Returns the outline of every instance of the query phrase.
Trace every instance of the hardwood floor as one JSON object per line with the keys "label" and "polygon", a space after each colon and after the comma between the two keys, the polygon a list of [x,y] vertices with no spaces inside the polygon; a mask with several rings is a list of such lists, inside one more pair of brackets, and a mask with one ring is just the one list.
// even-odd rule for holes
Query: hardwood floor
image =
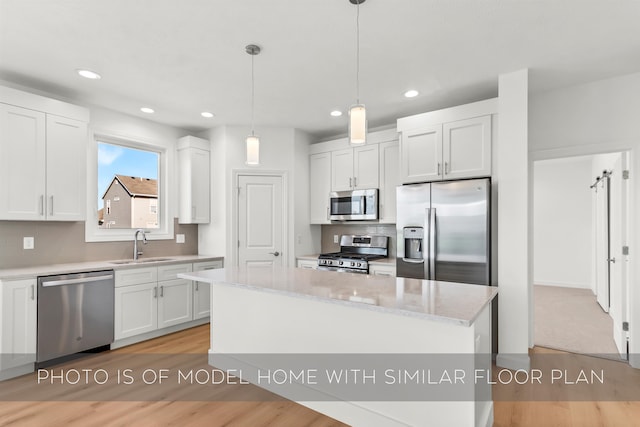
{"label": "hardwood floor", "polygon": [[[73,394],[57,396],[60,400],[39,401],[29,394],[31,401],[8,401],[23,393],[33,393],[35,374],[0,383],[0,426],[101,426],[202,426],[217,427],[228,426],[243,427],[294,426],[324,427],[346,425],[295,403],[279,398],[255,387],[226,385],[216,386],[215,397],[241,396],[246,399],[248,393],[256,393],[257,398],[245,401],[225,401],[221,399],[198,400],[202,389],[197,389],[192,396],[174,388],[169,394],[165,388],[158,391],[160,398],[150,393],[148,400],[127,401],[127,393],[135,393],[126,387],[105,388],[104,397],[81,402],[86,396],[75,398]],[[565,397],[555,401],[522,401],[522,396],[539,391],[520,388],[511,391],[508,386],[496,384],[494,388],[494,427],[537,427],[541,426],[578,427],[640,427],[640,401],[574,401]],[[107,368],[130,357],[131,363],[143,364],[148,362],[147,357],[154,357],[153,363],[160,361],[166,367],[186,365],[196,367],[206,367],[206,353],[209,346],[209,326],[205,325],[152,340],[75,361],[73,366],[78,369],[99,365]],[[640,372],[623,363],[607,361],[616,373],[612,391],[619,393],[637,389],[640,385]],[[531,355],[534,364],[549,354],[559,354],[566,363],[588,367],[593,362],[583,356],[535,347]],[[542,391],[550,396],[562,396],[562,389],[549,387]],[[67,393],[63,387],[55,393]]]}

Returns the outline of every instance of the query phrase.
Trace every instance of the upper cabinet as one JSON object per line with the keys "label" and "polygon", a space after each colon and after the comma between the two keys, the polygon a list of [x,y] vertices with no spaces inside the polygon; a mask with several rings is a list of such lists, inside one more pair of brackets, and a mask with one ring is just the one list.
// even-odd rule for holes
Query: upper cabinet
{"label": "upper cabinet", "polygon": [[384,223],[395,224],[396,220],[396,187],[400,185],[399,168],[399,145],[398,141],[391,141],[379,144],[379,170],[380,180],[379,203],[379,222]]}
{"label": "upper cabinet", "polygon": [[73,105],[0,86],[0,220],[34,220],[79,221],[85,219],[86,170],[87,124],[89,117],[88,110]]}
{"label": "upper cabinet", "polygon": [[348,148],[331,152],[331,191],[345,191],[357,189],[363,189],[378,188],[379,184],[379,179],[378,162],[379,152],[377,143],[353,148]]}
{"label": "upper cabinet", "polygon": [[409,117],[398,120],[398,129],[401,134],[400,155],[400,174],[402,184],[491,176],[492,116],[496,111],[497,103],[494,99]]}
{"label": "upper cabinet", "polygon": [[191,136],[187,136],[179,139],[177,147],[178,153],[179,175],[179,224],[202,224],[210,222],[210,148],[209,141]]}

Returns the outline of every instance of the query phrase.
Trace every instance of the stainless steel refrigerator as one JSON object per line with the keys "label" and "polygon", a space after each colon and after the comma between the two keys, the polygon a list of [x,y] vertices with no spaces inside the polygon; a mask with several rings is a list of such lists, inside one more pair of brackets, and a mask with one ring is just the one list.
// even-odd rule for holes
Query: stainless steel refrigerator
{"label": "stainless steel refrigerator", "polygon": [[478,179],[397,186],[397,277],[403,277],[487,285],[491,285],[490,274],[491,235],[490,228],[490,179]]}

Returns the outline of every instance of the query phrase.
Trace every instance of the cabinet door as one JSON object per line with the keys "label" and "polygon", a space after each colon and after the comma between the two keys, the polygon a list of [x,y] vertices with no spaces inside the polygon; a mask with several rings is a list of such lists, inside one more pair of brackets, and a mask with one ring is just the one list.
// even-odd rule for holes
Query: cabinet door
{"label": "cabinet door", "polygon": [[[202,282],[193,282],[194,291],[193,294],[193,320],[204,318],[210,316],[210,284]],[[209,262],[193,263],[193,271],[199,271],[222,268],[223,266],[222,261],[211,261]]]}
{"label": "cabinet door", "polygon": [[329,194],[331,191],[332,176],[331,171],[331,152],[310,155],[310,163],[309,168],[310,172],[310,182],[309,195],[310,203],[309,207],[310,211],[310,224],[326,224],[330,223],[329,218]]}
{"label": "cabinet door", "polygon": [[37,313],[37,288],[35,279],[0,282],[2,297],[2,306],[0,336],[0,370],[8,369],[32,363],[36,361]]}
{"label": "cabinet door", "polygon": [[174,280],[158,282],[158,328],[162,328],[190,321],[193,319],[192,303],[193,305],[192,284],[191,280],[179,279]]}
{"label": "cabinet door", "polygon": [[157,329],[158,323],[158,291],[156,282],[120,287],[115,287],[114,329],[115,327],[114,336],[115,340],[130,337]]}
{"label": "cabinet door", "polygon": [[370,265],[369,274],[374,275],[382,276],[395,277],[396,275],[396,270],[395,266],[391,266],[374,265]]}
{"label": "cabinet door", "polygon": [[400,185],[399,172],[400,159],[399,158],[399,144],[397,141],[380,143],[380,178],[379,211],[379,218],[381,223],[390,223],[395,224],[396,220],[396,187]]}
{"label": "cabinet door", "polygon": [[47,114],[47,121],[46,154],[47,158],[46,177],[46,216],[48,220],[67,221],[79,221],[85,218],[86,208],[85,204],[86,184],[86,162],[87,126],[84,122]]}
{"label": "cabinet door", "polygon": [[491,176],[491,115],[443,124],[444,172],[444,179],[454,179]]}
{"label": "cabinet door", "polygon": [[366,189],[379,188],[379,148],[378,144],[360,146],[353,149],[353,170],[354,172],[353,187],[359,189]]}
{"label": "cabinet door", "polygon": [[305,260],[298,260],[297,263],[297,268],[308,269],[317,269],[317,261]]}
{"label": "cabinet door", "polygon": [[331,191],[347,191],[353,189],[353,160],[354,152],[352,148],[345,149],[331,152]]}
{"label": "cabinet door", "polygon": [[[45,176],[46,169],[45,162],[45,114],[31,110],[0,103],[0,220],[44,220]],[[83,164],[87,161],[83,155],[81,159]],[[75,153],[70,155],[75,159]]]}
{"label": "cabinet door", "polygon": [[403,132],[401,136],[401,171],[400,169],[402,183],[415,183],[441,180],[443,176],[442,169],[442,125],[436,125]]}
{"label": "cabinet door", "polygon": [[180,196],[179,223],[184,224],[204,224],[210,222],[210,155],[209,151],[193,147],[179,150],[179,188]]}

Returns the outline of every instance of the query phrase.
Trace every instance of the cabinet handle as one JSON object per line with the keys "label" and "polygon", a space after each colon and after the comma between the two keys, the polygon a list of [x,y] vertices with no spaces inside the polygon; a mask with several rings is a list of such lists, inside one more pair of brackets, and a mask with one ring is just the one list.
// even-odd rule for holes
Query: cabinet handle
{"label": "cabinet handle", "polygon": [[349,177],[349,187],[352,188],[352,177]]}
{"label": "cabinet handle", "polygon": [[164,286],[160,286],[160,297],[163,297],[164,295],[164,294],[163,290]]}
{"label": "cabinet handle", "polygon": [[199,291],[199,282],[196,282],[195,290],[198,291]]}
{"label": "cabinet handle", "polygon": [[31,300],[35,300],[35,285],[34,285],[29,286],[31,287]]}
{"label": "cabinet handle", "polygon": [[353,178],[354,184],[354,188],[357,187],[357,177],[355,177]]}
{"label": "cabinet handle", "polygon": [[153,292],[154,290],[153,294],[153,298],[157,298],[157,287],[154,287]]}
{"label": "cabinet handle", "polygon": [[54,196],[50,196],[50,207],[49,205],[50,210],[50,214],[52,217],[54,213],[53,204]]}
{"label": "cabinet handle", "polygon": [[449,169],[448,162],[445,162],[445,174],[448,174],[449,173]]}
{"label": "cabinet handle", "polygon": [[441,164],[439,161],[437,164],[437,175],[441,175]]}
{"label": "cabinet handle", "polygon": [[329,220],[330,216],[329,206],[328,208],[327,206],[326,211],[326,219]]}
{"label": "cabinet handle", "polygon": [[40,198],[39,204],[40,216],[44,216],[44,195],[41,195]]}
{"label": "cabinet handle", "polygon": [[195,220],[196,216],[196,206],[192,206],[192,220]]}

